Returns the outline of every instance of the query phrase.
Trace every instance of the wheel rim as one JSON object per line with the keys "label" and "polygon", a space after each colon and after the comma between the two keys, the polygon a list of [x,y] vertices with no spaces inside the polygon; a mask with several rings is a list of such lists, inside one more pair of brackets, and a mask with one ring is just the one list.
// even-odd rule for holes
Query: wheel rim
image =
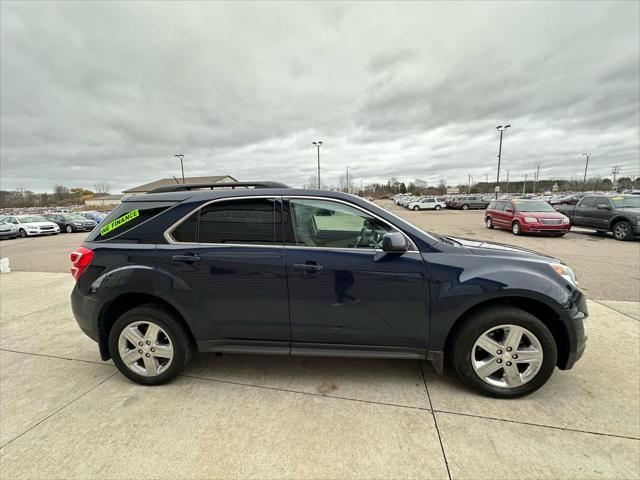
{"label": "wheel rim", "polygon": [[438,204],[435,208],[436,210],[440,210],[441,208]]}
{"label": "wheel rim", "polygon": [[22,229],[20,229],[19,233],[21,237],[26,237],[26,232]]}
{"label": "wheel rim", "polygon": [[66,230],[68,233],[72,233],[73,229],[69,224],[66,228]]}
{"label": "wheel rim", "polygon": [[162,374],[170,367],[173,359],[174,351],[171,339],[163,329],[153,322],[145,321],[138,321],[127,325],[120,334],[118,342],[118,349],[121,360],[130,370],[140,375],[150,377]]}
{"label": "wheel rim", "polygon": [[467,210],[469,207],[467,205],[463,205],[463,210]]}
{"label": "wheel rim", "polygon": [[518,234],[520,230],[520,227],[518,223],[517,222],[513,224],[513,232],[514,234]]}
{"label": "wheel rim", "polygon": [[486,224],[487,228],[490,228],[491,226],[491,219],[489,218],[486,219]]}
{"label": "wheel rim", "polygon": [[628,232],[627,225],[623,223],[620,223],[615,226],[614,232],[615,236],[617,239],[621,239],[626,238]]}
{"label": "wheel rim", "polygon": [[539,341],[532,332],[521,326],[509,324],[504,324],[485,331],[474,344],[471,353],[471,360],[474,371],[480,379],[491,386],[508,389],[516,388],[529,382],[536,376],[542,366],[543,358],[543,350]]}

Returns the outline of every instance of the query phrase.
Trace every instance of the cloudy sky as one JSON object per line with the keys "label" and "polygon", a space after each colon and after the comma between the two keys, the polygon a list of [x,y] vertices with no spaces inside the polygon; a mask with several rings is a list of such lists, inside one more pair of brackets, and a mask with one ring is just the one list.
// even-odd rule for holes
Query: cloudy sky
{"label": "cloudy sky", "polygon": [[1,1],[1,146],[1,187],[48,191],[57,183],[91,188],[98,179],[110,182],[113,192],[162,177],[181,174],[174,152],[185,154],[185,175],[230,174],[241,180],[272,179],[300,187],[316,172],[316,153],[311,141],[322,140],[323,180],[335,185],[348,164],[355,182],[421,178],[435,184],[444,177],[450,185],[466,181],[469,172],[476,179],[495,178],[498,142],[496,125],[510,123],[503,145],[503,168],[517,181],[541,163],[541,177],[581,177],[585,165],[581,152],[592,152],[590,174],[608,176],[612,166],[619,165],[622,175],[640,176],[640,15],[638,2],[572,2],[334,3],[80,2],[15,2]]}

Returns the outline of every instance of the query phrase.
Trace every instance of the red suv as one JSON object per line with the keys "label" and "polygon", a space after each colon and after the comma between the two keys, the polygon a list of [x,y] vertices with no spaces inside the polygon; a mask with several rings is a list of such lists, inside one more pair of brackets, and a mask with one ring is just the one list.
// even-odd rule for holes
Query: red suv
{"label": "red suv", "polygon": [[486,210],[485,223],[487,228],[509,228],[515,236],[524,233],[540,233],[561,236],[565,235],[570,229],[570,222],[568,217],[558,212],[550,205],[544,201],[532,200],[524,200],[502,201],[492,201]]}

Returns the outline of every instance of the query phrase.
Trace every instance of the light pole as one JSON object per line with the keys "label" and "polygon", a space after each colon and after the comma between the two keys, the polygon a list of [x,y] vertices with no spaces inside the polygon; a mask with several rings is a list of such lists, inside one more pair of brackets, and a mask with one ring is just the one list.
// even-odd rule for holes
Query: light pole
{"label": "light pole", "polygon": [[324,144],[323,143],[322,141],[315,141],[311,143],[317,147],[317,185],[318,189],[321,189],[320,168],[320,146]]}
{"label": "light pole", "polygon": [[[507,125],[503,126],[501,125],[496,127],[497,130],[500,131],[499,150],[498,157],[498,161],[497,176],[496,185],[499,187],[500,170],[501,156],[502,140],[504,131],[512,125]],[[495,193],[495,197],[497,200],[498,196],[498,191],[496,191]]]}
{"label": "light pole", "polygon": [[586,161],[584,175],[583,181],[583,185],[582,192],[584,192],[586,187],[586,183],[587,173],[589,158],[591,154],[590,152],[588,153],[583,153],[580,155],[586,156]]}
{"label": "light pole", "polygon": [[347,166],[346,169],[346,193],[350,193],[349,173],[349,166]]}
{"label": "light pole", "polygon": [[179,158],[180,160],[181,165],[182,179],[184,185],[185,183],[184,171],[183,164],[183,159],[184,155],[182,154],[175,154],[174,156]]}
{"label": "light pole", "polygon": [[509,194],[509,178],[510,170],[508,170],[507,173],[506,187],[506,191],[505,193]]}
{"label": "light pole", "polygon": [[536,164],[537,168],[534,183],[533,193],[535,194],[537,191],[537,186],[539,175],[540,164],[538,163]]}
{"label": "light pole", "polygon": [[523,185],[523,191],[522,193],[524,196],[526,189],[527,173],[525,173],[525,175]]}

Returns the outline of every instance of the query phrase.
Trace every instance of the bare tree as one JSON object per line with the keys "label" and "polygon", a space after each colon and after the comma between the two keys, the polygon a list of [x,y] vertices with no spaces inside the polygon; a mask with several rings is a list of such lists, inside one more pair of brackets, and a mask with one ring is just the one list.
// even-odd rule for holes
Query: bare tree
{"label": "bare tree", "polygon": [[94,189],[96,194],[104,195],[108,195],[110,192],[110,186],[108,182],[104,181],[96,181],[94,184]]}

